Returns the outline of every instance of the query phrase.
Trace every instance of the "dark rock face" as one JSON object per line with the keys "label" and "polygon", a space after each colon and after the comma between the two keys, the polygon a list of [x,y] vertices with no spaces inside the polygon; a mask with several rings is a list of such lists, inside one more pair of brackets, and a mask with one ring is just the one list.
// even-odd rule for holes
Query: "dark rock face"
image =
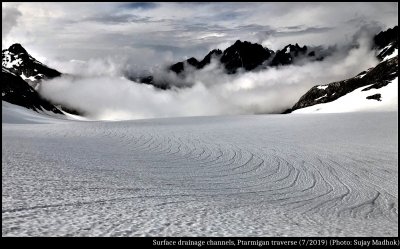
{"label": "dark rock face", "polygon": [[378,89],[388,84],[398,76],[398,56],[382,62],[375,67],[352,78],[346,80],[335,82],[322,86],[313,86],[306,94],[305,93],[293,107],[285,111],[284,113],[289,113],[297,109],[298,109],[322,103],[331,102],[358,88],[369,85],[372,85],[362,90],[363,92],[373,88]]}
{"label": "dark rock face", "polygon": [[44,99],[26,82],[20,77],[16,75],[8,70],[3,68],[1,77],[2,91],[2,100],[6,101],[10,103],[28,108],[36,111],[41,110],[46,110],[55,113],[59,114],[63,114],[61,111],[48,101]]}
{"label": "dark rock face", "polygon": [[373,94],[375,95],[367,96],[366,99],[373,99],[379,101],[381,101],[381,94]]}
{"label": "dark rock face", "polygon": [[[281,50],[277,51],[275,56],[270,65],[272,66],[287,65],[292,64],[295,58],[299,56],[304,56],[307,52],[307,48],[306,46],[300,47],[296,42],[295,46],[290,44],[286,46]],[[310,57],[315,56],[315,52],[311,51],[308,55]]]}
{"label": "dark rock face", "polygon": [[200,63],[199,63],[197,68],[199,69],[203,68],[207,65],[211,63],[211,59],[214,57],[216,57],[216,58],[222,55],[222,51],[218,49],[214,49],[206,55]]}
{"label": "dark rock face", "polygon": [[44,80],[61,76],[61,73],[54,69],[50,68],[33,58],[22,46],[23,45],[17,43],[2,51],[2,100],[34,110],[39,110],[44,109],[58,114],[62,114],[61,110],[78,115],[82,115],[82,112],[70,107],[56,103],[52,103],[42,98],[36,90]]}
{"label": "dark rock face", "polygon": [[23,48],[21,44],[17,43],[12,45],[11,45],[8,50],[13,53],[16,54],[27,54],[27,51]]}
{"label": "dark rock face", "polygon": [[205,56],[202,61],[199,62],[196,58],[192,57],[189,59],[185,61],[181,62],[179,62],[169,67],[169,71],[170,70],[178,74],[182,73],[185,69],[186,66],[184,65],[189,65],[197,69],[201,69],[205,67],[207,65],[211,63],[211,59],[214,57],[219,57],[222,53],[222,51],[218,49],[214,49]]}
{"label": "dark rock face", "polygon": [[381,49],[393,42],[398,41],[398,26],[396,26],[394,27],[389,29],[385,31],[383,31],[377,34],[374,38],[374,43],[376,47],[376,48]]}
{"label": "dark rock face", "polygon": [[382,50],[377,56],[380,60],[393,53],[396,48],[398,48],[398,26],[394,26],[396,27],[381,32],[374,37],[374,48],[380,50]]}
{"label": "dark rock face", "polygon": [[192,57],[187,60],[183,62],[179,62],[169,67],[169,70],[173,71],[178,74],[179,74],[184,71],[185,67],[185,63],[186,64],[190,65],[196,68],[198,68],[199,63],[198,60],[193,57]]}
{"label": "dark rock face", "polygon": [[386,56],[388,56],[394,52],[397,47],[398,49],[398,42],[396,41],[394,42],[393,42],[382,50],[377,56],[377,57],[379,60],[383,60]]}
{"label": "dark rock face", "polygon": [[236,73],[239,68],[242,68],[248,71],[252,70],[259,66],[272,55],[271,51],[263,47],[259,44],[254,44],[246,41],[242,42],[238,40],[231,46],[224,51],[220,60],[222,64],[224,64],[225,68],[229,74]]}
{"label": "dark rock face", "polygon": [[185,61],[176,63],[169,67],[169,71],[170,70],[178,74],[182,73],[185,70],[186,66],[184,65],[189,65],[197,69],[201,69],[205,67],[207,65],[211,63],[211,59],[214,57],[217,57],[221,55],[222,53],[222,51],[218,49],[214,49],[205,56],[203,60],[199,62],[196,58],[192,57]]}

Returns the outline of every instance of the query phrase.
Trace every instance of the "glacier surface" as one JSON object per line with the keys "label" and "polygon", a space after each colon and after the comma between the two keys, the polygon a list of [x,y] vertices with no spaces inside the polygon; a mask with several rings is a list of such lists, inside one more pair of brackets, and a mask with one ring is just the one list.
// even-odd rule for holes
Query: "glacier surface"
{"label": "glacier surface", "polygon": [[377,112],[324,114],[256,115],[172,118],[109,122],[61,120],[14,107],[3,103],[2,138],[2,236],[398,236],[398,171],[397,112]]}

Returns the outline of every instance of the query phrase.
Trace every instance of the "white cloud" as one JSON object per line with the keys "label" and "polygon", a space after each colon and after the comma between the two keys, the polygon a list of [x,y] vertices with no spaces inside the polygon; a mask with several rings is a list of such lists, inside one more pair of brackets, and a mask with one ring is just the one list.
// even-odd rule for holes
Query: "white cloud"
{"label": "white cloud", "polygon": [[[5,7],[2,3],[2,36],[4,40],[8,35],[9,33],[17,24],[18,19],[20,18],[22,14],[21,13],[17,8],[11,7]],[[2,47],[5,48],[3,39],[2,42]]]}
{"label": "white cloud", "polygon": [[[354,76],[360,72],[377,64],[374,52],[369,49],[368,38],[363,36],[359,38],[359,46],[350,50],[340,49],[338,53],[321,61],[310,62],[303,65],[293,65],[253,72],[248,72],[232,75],[227,75],[216,61],[201,70],[195,70],[187,75],[184,79],[180,79],[172,72],[167,73],[160,70],[154,72],[156,78],[167,78],[178,84],[188,84],[187,88],[173,89],[164,91],[145,84],[140,84],[118,77],[118,64],[112,65],[112,59],[105,62],[92,61],[78,70],[82,76],[76,77],[66,76],[42,83],[40,93],[51,100],[56,101],[87,112],[90,118],[97,119],[113,120],[181,116],[220,115],[266,113],[279,113],[290,107],[311,87],[317,84],[324,84]],[[103,67],[115,69],[103,75],[93,74],[92,69],[98,69]],[[88,71],[83,74],[82,69]]]}

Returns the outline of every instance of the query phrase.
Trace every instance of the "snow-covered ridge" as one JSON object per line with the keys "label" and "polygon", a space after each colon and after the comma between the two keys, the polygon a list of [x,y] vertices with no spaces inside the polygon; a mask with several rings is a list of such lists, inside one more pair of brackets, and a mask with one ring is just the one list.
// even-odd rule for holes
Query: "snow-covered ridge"
{"label": "snow-covered ridge", "polygon": [[7,49],[2,50],[2,67],[7,69],[11,72],[19,76],[28,83],[31,87],[37,88],[40,83],[43,79],[56,77],[62,75],[58,71],[53,69],[49,68],[34,58],[19,44],[14,44]]}

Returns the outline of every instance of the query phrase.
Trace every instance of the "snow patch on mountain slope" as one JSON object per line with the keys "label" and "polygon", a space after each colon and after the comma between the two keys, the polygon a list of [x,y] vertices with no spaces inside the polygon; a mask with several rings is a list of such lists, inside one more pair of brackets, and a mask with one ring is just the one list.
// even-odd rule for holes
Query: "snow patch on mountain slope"
{"label": "snow patch on mountain slope", "polygon": [[316,87],[319,89],[324,90],[329,86],[327,85],[321,85]]}
{"label": "snow patch on mountain slope", "polygon": [[10,68],[19,67],[22,63],[23,62],[22,59],[19,58],[14,60],[11,60],[11,58],[8,54],[3,61],[2,66],[7,67],[5,68]]}
{"label": "snow patch on mountain slope", "polygon": [[43,76],[43,74],[39,74],[35,76],[33,76],[27,77],[22,71],[21,75],[20,75],[23,80],[28,81],[26,80],[30,81],[35,82],[33,81],[38,81],[38,79],[35,77],[39,77],[39,80],[41,76]]}
{"label": "snow patch on mountain slope", "polygon": [[327,94],[324,95],[315,99],[315,101],[316,101],[323,98],[327,97]]}
{"label": "snow patch on mountain slope", "polygon": [[[398,111],[398,78],[395,79],[385,86],[381,88],[377,89],[373,89],[366,91],[361,91],[371,85],[361,87],[341,97],[334,101],[326,103],[318,104],[304,108],[295,110],[291,113],[336,113],[345,112],[368,111]],[[381,101],[373,99],[367,99],[368,96],[374,95],[375,94],[381,94]]]}
{"label": "snow patch on mountain slope", "polygon": [[398,49],[396,48],[392,54],[391,52],[391,54],[386,56],[383,60],[384,61],[388,60],[397,56],[398,54]]}

